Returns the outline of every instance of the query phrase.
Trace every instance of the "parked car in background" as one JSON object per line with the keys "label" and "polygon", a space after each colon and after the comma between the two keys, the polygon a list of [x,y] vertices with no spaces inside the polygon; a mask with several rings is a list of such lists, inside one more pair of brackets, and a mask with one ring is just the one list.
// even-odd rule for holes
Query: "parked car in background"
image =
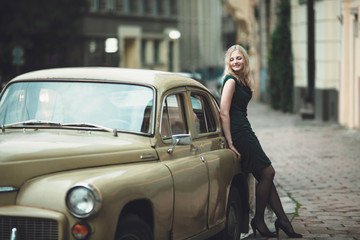
{"label": "parked car in background", "polygon": [[[206,80],[201,73],[195,72],[179,72],[176,74],[179,74],[189,78],[191,78],[201,83],[205,86],[207,86],[207,84]],[[213,95],[218,103],[219,105],[221,97],[218,89],[214,89],[208,88],[208,89]]]}
{"label": "parked car in background", "polygon": [[206,80],[204,76],[200,73],[196,72],[179,72],[177,73],[186,77],[191,78],[201,83],[205,86],[206,86]]}
{"label": "parked car in background", "polygon": [[158,71],[112,68],[63,68],[37,71],[21,75],[10,81],[0,96],[0,239],[35,239],[39,240],[80,239],[157,239],[204,239],[216,235],[222,239],[239,239],[240,232],[248,232],[248,191],[246,179],[232,151],[227,148],[219,120],[219,108],[214,98],[202,84],[181,75]]}

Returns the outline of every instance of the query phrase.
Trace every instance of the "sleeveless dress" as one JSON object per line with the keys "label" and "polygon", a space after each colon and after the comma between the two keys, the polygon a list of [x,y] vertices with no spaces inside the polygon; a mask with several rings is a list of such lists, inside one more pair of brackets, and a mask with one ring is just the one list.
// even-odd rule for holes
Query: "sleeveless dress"
{"label": "sleeveless dress", "polygon": [[222,86],[222,90],[225,83],[230,79],[234,79],[236,84],[235,91],[232,100],[230,110],[230,124],[232,140],[234,145],[241,155],[241,165],[243,172],[248,173],[252,173],[262,169],[270,165],[271,162],[264,152],[255,134],[252,129],[247,117],[247,107],[249,102],[252,97],[252,92],[250,88],[237,81],[236,78],[230,75],[226,75],[224,79]]}

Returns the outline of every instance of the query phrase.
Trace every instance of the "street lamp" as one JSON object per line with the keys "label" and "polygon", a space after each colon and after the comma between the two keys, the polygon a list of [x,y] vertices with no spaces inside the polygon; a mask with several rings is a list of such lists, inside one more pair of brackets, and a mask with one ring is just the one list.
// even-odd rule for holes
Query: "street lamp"
{"label": "street lamp", "polygon": [[118,39],[116,38],[107,38],[105,41],[105,52],[108,53],[114,53],[118,51]]}
{"label": "street lamp", "polygon": [[171,30],[168,34],[169,38],[173,40],[176,40],[180,38],[181,37],[181,33],[177,30]]}

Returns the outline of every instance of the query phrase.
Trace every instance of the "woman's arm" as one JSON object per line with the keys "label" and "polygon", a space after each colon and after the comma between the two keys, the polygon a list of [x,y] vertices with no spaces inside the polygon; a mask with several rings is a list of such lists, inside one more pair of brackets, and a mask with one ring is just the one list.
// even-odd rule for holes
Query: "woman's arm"
{"label": "woman's arm", "polygon": [[220,106],[220,117],[222,122],[222,126],[225,137],[229,145],[229,147],[236,155],[239,160],[241,156],[240,154],[234,146],[232,140],[230,128],[230,109],[233,95],[235,91],[235,88],[236,84],[234,79],[229,79],[224,85],[223,87]]}

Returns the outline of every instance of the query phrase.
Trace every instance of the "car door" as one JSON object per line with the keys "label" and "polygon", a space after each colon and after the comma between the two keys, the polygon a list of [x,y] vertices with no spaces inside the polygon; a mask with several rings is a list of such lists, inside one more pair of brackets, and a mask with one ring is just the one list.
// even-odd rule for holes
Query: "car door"
{"label": "car door", "polygon": [[181,145],[179,144],[174,147],[172,137],[175,135],[184,134],[189,137],[189,125],[187,121],[189,117],[187,113],[188,111],[185,106],[185,100],[190,101],[186,96],[185,91],[167,95],[164,99],[162,106],[162,111],[160,127],[160,133],[163,145],[157,148],[160,159],[170,170],[173,178],[174,186],[174,202],[173,225],[173,239],[184,239],[195,235],[207,229],[207,217],[209,188],[208,175],[206,164],[202,159],[199,153],[199,147],[194,144]]}
{"label": "car door", "polygon": [[199,147],[198,153],[206,164],[208,169],[209,179],[209,200],[208,223],[208,227],[210,228],[220,223],[225,221],[227,196],[232,179],[233,165],[233,157],[225,148],[225,139],[221,131],[221,127],[219,117],[219,111],[215,100],[206,92],[194,89],[190,92],[191,104],[191,109],[195,125],[193,130],[194,134],[193,143]]}

